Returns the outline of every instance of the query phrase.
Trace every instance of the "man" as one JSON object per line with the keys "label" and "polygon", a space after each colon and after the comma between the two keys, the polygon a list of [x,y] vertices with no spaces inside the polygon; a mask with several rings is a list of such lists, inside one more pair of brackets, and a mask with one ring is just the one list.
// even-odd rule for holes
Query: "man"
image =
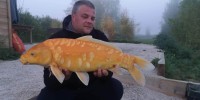
{"label": "man", "polygon": [[[38,100],[120,100],[123,94],[123,88],[121,83],[117,80],[113,78],[112,77],[113,72],[106,70],[98,69],[97,71],[93,72],[89,72],[89,76],[90,78],[88,86],[85,86],[78,78],[75,73],[65,70],[61,71],[65,74],[65,79],[63,83],[61,84],[50,71],[47,67],[44,70],[44,82],[46,86],[44,89],[42,89],[38,97]],[[63,22],[63,29],[56,33],[51,36],[50,39],[55,38],[78,38],[86,35],[90,35],[94,38],[99,39],[104,41],[108,41],[107,37],[101,31],[94,29],[95,15],[95,7],[90,1],[84,0],[80,1],[77,1],[74,5],[72,11],[72,15],[70,15],[65,18]]]}

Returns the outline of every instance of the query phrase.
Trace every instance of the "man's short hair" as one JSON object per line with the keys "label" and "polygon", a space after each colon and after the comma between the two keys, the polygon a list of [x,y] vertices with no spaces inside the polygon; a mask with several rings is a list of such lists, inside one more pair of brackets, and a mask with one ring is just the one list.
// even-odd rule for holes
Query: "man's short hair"
{"label": "man's short hair", "polygon": [[75,3],[72,9],[72,14],[76,13],[76,12],[82,4],[83,5],[84,5],[89,7],[93,9],[95,9],[95,7],[92,2],[91,2],[87,0],[80,0],[76,2]]}

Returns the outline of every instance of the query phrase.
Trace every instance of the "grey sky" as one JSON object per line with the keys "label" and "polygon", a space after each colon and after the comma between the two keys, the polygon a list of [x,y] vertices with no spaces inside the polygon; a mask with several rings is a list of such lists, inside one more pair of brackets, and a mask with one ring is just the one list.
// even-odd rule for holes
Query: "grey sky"
{"label": "grey sky", "polygon": [[152,34],[157,34],[160,30],[160,26],[163,19],[163,12],[165,11],[166,5],[169,1],[170,0],[121,0],[121,6],[122,10],[123,8],[128,10],[129,16],[135,20],[135,22],[139,24],[140,34],[145,34],[147,28],[151,33]]}
{"label": "grey sky", "polygon": [[[140,34],[145,34],[146,29],[149,29],[152,35],[153,34],[157,34],[160,30],[160,26],[163,19],[162,20],[163,13],[165,9],[166,5],[169,1],[170,0],[120,0],[121,8],[122,9],[127,9],[127,10],[131,19],[132,17],[136,23],[139,24],[138,29],[140,29],[141,30],[137,33]],[[44,16],[48,15],[54,18],[61,20],[63,20],[63,19],[66,15],[64,11],[65,10],[71,5],[71,0],[17,0],[18,4],[18,7],[22,7],[23,9],[28,11],[33,15]]]}

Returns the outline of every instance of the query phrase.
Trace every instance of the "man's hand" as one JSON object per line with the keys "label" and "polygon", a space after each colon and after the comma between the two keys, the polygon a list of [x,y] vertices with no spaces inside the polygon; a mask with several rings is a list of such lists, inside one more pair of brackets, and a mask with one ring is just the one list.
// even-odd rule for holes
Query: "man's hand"
{"label": "man's hand", "polygon": [[99,77],[108,76],[108,74],[109,74],[107,70],[101,69],[99,69],[93,73],[95,75],[93,76]]}
{"label": "man's hand", "polygon": [[72,73],[71,71],[62,69],[62,72],[65,76],[65,80],[68,80],[70,77]]}

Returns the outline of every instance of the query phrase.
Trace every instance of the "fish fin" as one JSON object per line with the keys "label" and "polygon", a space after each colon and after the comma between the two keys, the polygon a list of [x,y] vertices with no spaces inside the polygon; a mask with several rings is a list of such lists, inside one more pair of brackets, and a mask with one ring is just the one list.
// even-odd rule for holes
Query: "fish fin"
{"label": "fish fin", "polygon": [[63,83],[65,76],[60,69],[53,64],[54,65],[50,65],[51,70],[53,74],[57,79],[60,83]]}
{"label": "fish fin", "polygon": [[87,72],[75,72],[76,74],[83,84],[87,86],[89,82],[89,76]]}
{"label": "fish fin", "polygon": [[96,43],[105,45],[114,49],[118,50],[122,52],[122,50],[120,48],[116,47],[113,45],[107,42],[100,40],[92,38],[92,36],[84,36],[76,39],[86,41],[91,41]]}
{"label": "fish fin", "polygon": [[147,70],[154,70],[155,66],[153,64],[146,60],[137,56],[134,56],[135,60],[135,63],[141,67],[142,69]]}
{"label": "fish fin", "polygon": [[145,77],[144,76],[139,69],[134,66],[131,66],[128,70],[131,75],[134,79],[139,85],[144,86],[145,84]]}
{"label": "fish fin", "polygon": [[50,70],[49,77],[52,75],[52,72]]}
{"label": "fish fin", "polygon": [[111,69],[109,69],[109,70],[118,75],[122,75],[122,73],[119,66],[117,66]]}

